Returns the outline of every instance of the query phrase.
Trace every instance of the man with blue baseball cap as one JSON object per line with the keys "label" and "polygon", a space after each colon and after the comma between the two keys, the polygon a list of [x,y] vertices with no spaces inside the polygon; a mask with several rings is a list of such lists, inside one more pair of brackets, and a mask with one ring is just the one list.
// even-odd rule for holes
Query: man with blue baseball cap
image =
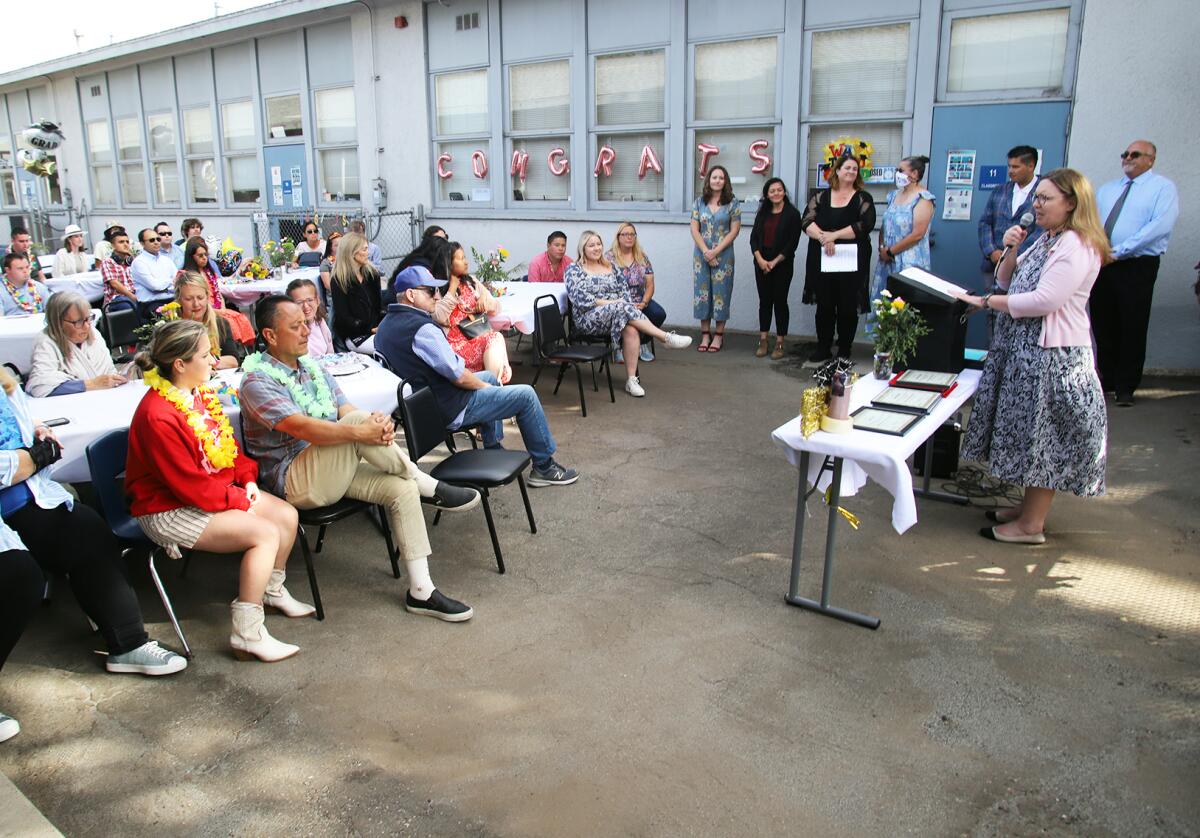
{"label": "man with blue baseball cap", "polygon": [[399,272],[393,281],[397,302],[391,305],[375,336],[375,350],[384,356],[397,374],[407,381],[423,382],[430,387],[440,407],[448,429],[481,424],[485,447],[499,447],[503,437],[502,420],[515,416],[527,449],[533,459],[533,468],[527,483],[532,487],[569,485],[579,478],[578,472],[554,461],[556,447],[537,394],[528,384],[501,386],[492,372],[473,373],[465,369],[465,361],[453,351],[445,333],[430,314],[448,281],[437,279],[424,266],[412,266]]}

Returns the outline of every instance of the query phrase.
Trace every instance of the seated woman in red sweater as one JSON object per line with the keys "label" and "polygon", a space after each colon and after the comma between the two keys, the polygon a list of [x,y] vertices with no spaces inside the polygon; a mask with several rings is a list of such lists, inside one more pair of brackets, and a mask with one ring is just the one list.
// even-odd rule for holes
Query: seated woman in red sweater
{"label": "seated woman in red sweater", "polygon": [[290,504],[257,488],[257,463],[241,452],[216,395],[207,386],[213,363],[208,332],[203,323],[179,319],[157,328],[147,350],[136,358],[151,389],[141,400],[131,423],[125,487],[132,499],[131,510],[146,535],[178,558],[180,546],[215,553],[243,552],[238,597],[232,604],[231,646],[238,658],[274,661],[295,655],[299,648],[272,638],[264,624],[264,604],[273,607],[292,618],[312,615],[313,607],[295,600],[284,587],[285,565],[297,533],[297,512]]}

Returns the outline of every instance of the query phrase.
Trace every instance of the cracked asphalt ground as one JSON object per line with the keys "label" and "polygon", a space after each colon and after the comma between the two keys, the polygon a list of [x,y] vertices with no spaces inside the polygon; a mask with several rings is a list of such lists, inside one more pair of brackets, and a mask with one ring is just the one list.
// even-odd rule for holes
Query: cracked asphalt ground
{"label": "cracked asphalt ground", "polygon": [[[1200,581],[1197,577],[1200,381],[1153,379],[1134,409],[1112,409],[1108,497],[1057,500],[1043,548],[998,545],[978,538],[982,511],[921,501],[919,525],[900,537],[889,526],[890,497],[874,484],[845,502],[863,527],[840,529],[833,602],[883,618],[876,633],[785,606],[797,476],[769,440],[770,430],[796,413],[804,378],[794,357],[778,364],[752,358],[753,338],[740,336],[719,355],[664,351],[643,370],[644,400],[618,393],[616,406],[589,390],[589,418],[581,418],[570,380],[555,398],[547,381],[539,386],[564,461],[584,474],[575,487],[531,491],[540,532],[528,533],[516,487],[497,492],[498,526],[510,573],[497,575],[481,513],[448,518],[432,532],[434,580],[476,608],[472,622],[451,626],[402,612],[403,582],[392,580],[379,536],[364,518],[333,527],[318,566],[328,617],[323,623],[268,617],[270,630],[303,648],[299,657],[277,664],[237,663],[226,648],[236,563],[228,557],[199,557],[183,581],[172,566],[164,574],[198,657],[184,674],[164,680],[107,675],[67,586],[60,583],[0,677],[0,707],[20,718],[24,731],[0,748],[0,767],[64,833],[72,835],[731,835],[804,834],[1037,835],[1195,835],[1200,829]],[[816,593],[825,517],[815,499],[802,589]],[[154,638],[175,642],[140,564],[133,575]],[[297,595],[308,596],[298,555],[289,584]]]}

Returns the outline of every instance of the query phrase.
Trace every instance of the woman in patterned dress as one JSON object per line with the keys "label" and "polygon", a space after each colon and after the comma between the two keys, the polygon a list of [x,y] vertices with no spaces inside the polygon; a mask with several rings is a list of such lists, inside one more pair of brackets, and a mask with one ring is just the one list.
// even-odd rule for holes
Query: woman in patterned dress
{"label": "woman in patterned dress", "polygon": [[1080,172],[1063,168],[1043,176],[1035,190],[1033,206],[1038,228],[1045,231],[1026,252],[1016,255],[1027,233],[1016,225],[1004,234],[1005,253],[996,276],[1006,294],[959,295],[965,303],[999,312],[989,352],[966,433],[963,457],[988,463],[990,474],[1025,487],[1023,502],[1015,509],[988,513],[1000,525],[981,529],[980,534],[990,540],[1028,544],[1044,544],[1044,524],[1056,491],[1068,491],[1085,497],[1104,493],[1107,423],[1102,391],[1094,363],[1087,306],[1090,290],[1102,264],[1110,259],[1110,247],[1098,215],[1093,187]]}
{"label": "woman in patterned dress", "polygon": [[[701,320],[701,340],[697,351],[718,352],[722,349],[725,323],[729,316],[734,274],[734,251],[732,246],[741,229],[741,207],[734,195],[728,172],[723,166],[715,165],[707,174],[702,194],[693,205],[691,221],[691,235],[695,245],[693,259],[694,285],[694,318]],[[715,334],[710,338],[709,327],[711,319],[716,321]]]}
{"label": "woman in patterned dress", "polygon": [[[653,265],[640,246],[635,226],[630,222],[623,222],[618,228],[612,246],[605,255],[606,259],[612,262],[628,286],[631,300],[644,313],[654,326],[661,327],[666,319],[666,311],[654,298],[655,286]],[[643,334],[640,338],[640,361],[647,362],[654,361],[653,340],[651,336]],[[618,346],[614,360],[618,363],[623,363],[623,350]]]}
{"label": "woman in patterned dress", "polygon": [[625,390],[632,396],[642,398],[645,394],[637,375],[640,335],[645,334],[658,339],[668,348],[681,349],[691,345],[691,337],[665,332],[652,324],[643,311],[631,301],[628,285],[612,263],[604,257],[604,243],[596,232],[588,230],[581,234],[577,254],[578,260],[566,269],[564,278],[575,327],[580,333],[599,335],[608,332],[614,347],[623,347],[627,378]]}
{"label": "woman in patterned dress", "polygon": [[482,283],[477,282],[468,273],[469,266],[462,245],[451,241],[446,248],[451,253],[449,282],[441,299],[437,301],[431,314],[434,320],[447,329],[447,336],[452,349],[464,360],[466,368],[475,373],[486,369],[495,375],[500,384],[506,384],[511,380],[512,372],[503,335],[494,330],[474,338],[467,337],[458,326],[462,321],[477,314],[494,315],[500,311],[500,304]]}

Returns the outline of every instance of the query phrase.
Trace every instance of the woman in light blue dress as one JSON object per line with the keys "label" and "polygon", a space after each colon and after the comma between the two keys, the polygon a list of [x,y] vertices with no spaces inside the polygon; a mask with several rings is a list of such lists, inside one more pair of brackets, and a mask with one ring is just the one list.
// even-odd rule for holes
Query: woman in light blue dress
{"label": "woman in light blue dress", "polygon": [[[719,352],[722,346],[725,322],[729,316],[734,274],[734,251],[732,246],[741,228],[741,203],[735,198],[727,170],[718,164],[707,173],[702,196],[694,203],[690,225],[692,238],[695,244],[693,261],[694,281],[694,317],[701,321],[701,339],[698,352]],[[711,319],[716,321],[715,334],[710,338],[709,327]]]}
{"label": "woman in light blue dress", "polygon": [[929,227],[933,216],[935,196],[922,185],[929,159],[923,155],[902,159],[896,174],[896,189],[887,196],[888,203],[880,229],[879,238],[878,262],[871,290],[871,298],[875,300],[886,287],[887,276],[912,266],[930,270]]}

